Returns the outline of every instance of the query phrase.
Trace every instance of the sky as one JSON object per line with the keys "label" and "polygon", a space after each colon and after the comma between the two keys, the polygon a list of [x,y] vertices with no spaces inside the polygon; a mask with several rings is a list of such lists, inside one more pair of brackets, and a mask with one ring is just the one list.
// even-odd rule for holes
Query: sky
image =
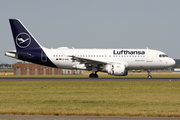
{"label": "sky", "polygon": [[41,45],[47,48],[69,47],[80,48],[113,48],[126,49],[130,48],[139,49],[146,49],[146,48],[158,50],[165,52],[170,57],[176,59],[180,59],[179,50],[180,52],[180,6],[180,0],[13,0],[1,0],[0,5],[0,63],[15,63],[17,59],[10,58],[5,56],[5,51],[14,50],[15,47],[8,19],[18,18],[26,27]]}

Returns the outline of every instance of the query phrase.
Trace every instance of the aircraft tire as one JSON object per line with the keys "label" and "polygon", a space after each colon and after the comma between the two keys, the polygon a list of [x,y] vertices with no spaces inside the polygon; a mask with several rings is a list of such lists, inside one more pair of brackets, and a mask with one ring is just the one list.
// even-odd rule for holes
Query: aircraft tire
{"label": "aircraft tire", "polygon": [[96,74],[91,73],[89,76],[89,78],[98,78],[98,75]]}
{"label": "aircraft tire", "polygon": [[94,74],[95,78],[98,78],[98,75],[96,74]]}
{"label": "aircraft tire", "polygon": [[148,75],[148,78],[151,79],[153,77],[150,75]]}

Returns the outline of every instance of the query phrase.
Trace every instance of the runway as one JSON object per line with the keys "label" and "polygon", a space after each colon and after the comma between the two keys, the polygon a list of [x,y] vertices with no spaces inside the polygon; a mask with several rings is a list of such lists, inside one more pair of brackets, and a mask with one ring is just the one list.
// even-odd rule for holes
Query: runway
{"label": "runway", "polygon": [[180,81],[180,78],[154,78],[150,79],[146,78],[100,78],[96,79],[95,77],[95,79],[85,78],[25,78],[27,77],[23,78],[22,77],[20,78],[0,78],[0,81]]}

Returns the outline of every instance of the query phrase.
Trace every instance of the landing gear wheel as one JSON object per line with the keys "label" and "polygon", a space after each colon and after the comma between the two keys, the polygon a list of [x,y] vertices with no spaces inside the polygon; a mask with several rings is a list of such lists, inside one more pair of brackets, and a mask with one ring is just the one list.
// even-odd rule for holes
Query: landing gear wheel
{"label": "landing gear wheel", "polygon": [[94,75],[92,72],[89,76],[89,78],[92,78]]}
{"label": "landing gear wheel", "polygon": [[153,77],[150,75],[148,75],[148,78],[151,79]]}
{"label": "landing gear wheel", "polygon": [[89,78],[98,78],[98,75],[96,74],[91,73],[89,76]]}
{"label": "landing gear wheel", "polygon": [[97,77],[98,79],[98,75],[96,74],[94,74],[96,79]]}

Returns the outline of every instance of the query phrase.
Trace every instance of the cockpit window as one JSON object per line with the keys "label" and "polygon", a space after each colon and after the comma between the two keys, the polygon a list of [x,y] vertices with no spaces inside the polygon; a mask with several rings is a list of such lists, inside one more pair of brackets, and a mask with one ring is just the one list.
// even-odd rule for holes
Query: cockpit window
{"label": "cockpit window", "polygon": [[159,56],[160,58],[164,57],[168,57],[168,55],[164,54],[160,54]]}

